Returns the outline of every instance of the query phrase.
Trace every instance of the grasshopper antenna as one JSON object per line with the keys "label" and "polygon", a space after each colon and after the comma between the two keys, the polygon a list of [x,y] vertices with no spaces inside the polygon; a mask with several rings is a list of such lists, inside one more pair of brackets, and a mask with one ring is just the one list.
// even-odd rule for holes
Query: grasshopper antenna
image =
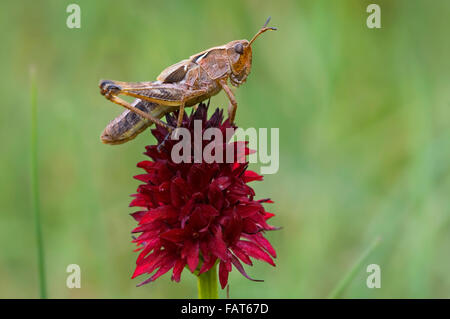
{"label": "grasshopper antenna", "polygon": [[268,24],[271,18],[270,15],[268,18],[261,29],[259,30],[251,40],[249,43],[250,46],[258,36],[265,32],[269,30],[277,30],[277,28],[273,27],[267,27]]}

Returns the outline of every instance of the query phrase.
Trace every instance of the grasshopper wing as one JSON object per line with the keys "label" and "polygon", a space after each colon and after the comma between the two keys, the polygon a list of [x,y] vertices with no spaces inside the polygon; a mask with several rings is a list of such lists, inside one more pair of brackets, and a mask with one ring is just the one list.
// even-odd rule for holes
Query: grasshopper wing
{"label": "grasshopper wing", "polygon": [[157,78],[157,80],[161,81],[163,83],[173,83],[182,81],[185,77],[186,73],[188,72],[189,68],[192,63],[190,60],[184,60],[168,67],[160,73],[160,74]]}

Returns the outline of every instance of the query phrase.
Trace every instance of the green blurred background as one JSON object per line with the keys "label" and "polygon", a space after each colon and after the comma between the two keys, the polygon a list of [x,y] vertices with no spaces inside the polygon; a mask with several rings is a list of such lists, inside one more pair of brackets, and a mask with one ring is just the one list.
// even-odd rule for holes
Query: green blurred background
{"label": "green blurred background", "polygon": [[[254,277],[265,279],[264,283],[249,282],[235,270],[230,274],[231,297],[268,298],[299,298],[326,297],[375,238],[382,237],[382,242],[360,268],[343,296],[348,298],[411,297],[450,297],[450,209],[449,205],[450,183],[450,0],[345,1],[317,0],[263,2],[257,1],[46,1],[1,1],[0,30],[2,46],[0,54],[2,112],[0,118],[2,142],[0,196],[0,298],[34,298],[39,296],[30,179],[30,66],[35,66],[37,79],[40,197],[49,298],[137,298],[196,297],[196,278],[185,270],[180,284],[171,282],[169,274],[142,288],[134,287],[140,280],[130,280],[137,254],[132,252],[130,233],[135,224],[127,204],[139,183],[131,177],[141,172],[135,164],[143,159],[144,146],[155,142],[148,130],[130,143],[118,146],[102,145],[99,135],[108,122],[122,111],[99,94],[98,79],[130,81],[152,81],[163,68],[204,49],[236,39],[250,38],[270,14],[278,32],[265,34],[253,45],[253,69],[246,84],[236,90],[238,103],[237,124],[242,127],[280,127],[280,168],[278,174],[265,176],[265,181],[253,184],[259,198],[271,197],[276,203],[266,208],[277,215],[271,221],[284,229],[267,234],[279,254],[276,268],[258,262],[246,271]],[[366,266],[371,263],[380,264],[382,273],[382,288],[368,290]],[[81,29],[66,28],[66,6],[75,2],[81,6]],[[81,266],[81,289],[67,289],[66,284],[66,266],[73,263]],[[366,7],[374,2],[381,6],[382,29],[368,29]],[[211,100],[213,106],[226,107],[228,102],[223,92]]]}

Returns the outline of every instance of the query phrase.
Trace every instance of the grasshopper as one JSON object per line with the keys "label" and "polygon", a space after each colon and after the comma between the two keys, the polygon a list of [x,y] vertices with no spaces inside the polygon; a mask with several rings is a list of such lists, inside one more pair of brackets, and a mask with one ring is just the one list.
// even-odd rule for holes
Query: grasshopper
{"label": "grasshopper", "polygon": [[[214,47],[191,56],[189,59],[183,60],[163,70],[156,81],[146,82],[125,82],[106,80],[101,80],[99,85],[101,94],[111,101],[128,109],[108,124],[101,136],[101,141],[106,144],[119,144],[124,143],[134,138],[148,127],[154,124],[167,128],[170,134],[175,128],[163,122],[161,118],[168,113],[178,110],[177,127],[181,125],[185,108],[201,102],[217,94],[223,89],[229,100],[228,114],[230,122],[234,123],[237,106],[236,98],[228,85],[228,79],[233,86],[237,87],[246,81],[252,67],[252,44],[258,36],[269,30],[277,30],[273,27],[266,27],[271,18],[269,17],[264,25],[254,36],[251,40],[235,40],[221,46]],[[137,98],[130,104],[118,96],[120,94]]]}

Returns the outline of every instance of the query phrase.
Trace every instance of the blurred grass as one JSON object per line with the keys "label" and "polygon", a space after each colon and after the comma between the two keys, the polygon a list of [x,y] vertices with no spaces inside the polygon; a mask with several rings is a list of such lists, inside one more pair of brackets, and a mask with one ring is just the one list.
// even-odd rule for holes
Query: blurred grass
{"label": "blurred grass", "polygon": [[[366,262],[380,264],[382,272],[382,289],[367,289],[365,266],[352,281],[343,297],[361,298],[396,297],[450,297],[449,257],[450,128],[450,43],[448,39],[450,2],[417,0],[377,1],[382,11],[382,30],[371,30],[365,27],[367,0],[327,1],[323,0],[283,1],[261,5],[258,1],[197,2],[109,1],[75,1],[81,6],[82,26],[79,30],[66,28],[66,6],[74,1],[39,1],[1,2],[0,25],[3,48],[0,52],[3,108],[0,123],[3,145],[0,186],[0,297],[37,297],[38,286],[29,171],[29,97],[27,87],[29,65],[36,65],[38,78],[39,158],[40,191],[50,297],[127,298],[196,297],[196,278],[185,271],[180,284],[172,283],[167,275],[139,289],[130,278],[136,257],[129,236],[134,224],[127,205],[138,184],[132,177],[140,171],[134,165],[143,158],[144,146],[154,141],[147,131],[128,144],[111,147],[100,143],[99,134],[107,123],[123,110],[105,100],[97,91],[99,78],[132,81],[153,80],[163,68],[204,49],[240,38],[250,38],[270,14],[279,31],[263,35],[254,45],[253,68],[248,81],[236,91],[238,103],[237,122],[241,127],[280,127],[280,171],[253,185],[259,198],[271,197],[276,203],[267,209],[277,214],[272,222],[285,228],[267,235],[278,251],[277,268],[258,263],[247,272],[255,277],[266,279],[264,283],[249,282],[234,270],[230,277],[230,297],[271,298],[326,297],[374,237],[380,235],[384,240]],[[80,265],[82,272],[81,289],[66,289],[66,266],[72,263]],[[227,107],[227,98],[222,93],[212,99],[212,106]]]}
{"label": "blurred grass", "polygon": [[44,246],[42,232],[42,228],[40,208],[39,176],[37,164],[38,162],[38,144],[37,135],[38,129],[37,106],[37,94],[36,73],[34,67],[30,66],[30,92],[31,100],[30,98],[31,128],[31,136],[30,140],[31,148],[31,176],[32,198],[33,213],[35,228],[35,235],[37,258],[38,267],[37,272],[39,279],[39,288],[40,298],[43,299],[47,298],[46,278],[45,267],[45,261]]}
{"label": "blurred grass", "polygon": [[334,289],[333,289],[328,297],[330,299],[335,299],[340,298],[359,272],[364,268],[367,258],[372,254],[379,244],[381,240],[380,238],[376,238],[366,250],[359,258],[345,276],[338,283]]}

